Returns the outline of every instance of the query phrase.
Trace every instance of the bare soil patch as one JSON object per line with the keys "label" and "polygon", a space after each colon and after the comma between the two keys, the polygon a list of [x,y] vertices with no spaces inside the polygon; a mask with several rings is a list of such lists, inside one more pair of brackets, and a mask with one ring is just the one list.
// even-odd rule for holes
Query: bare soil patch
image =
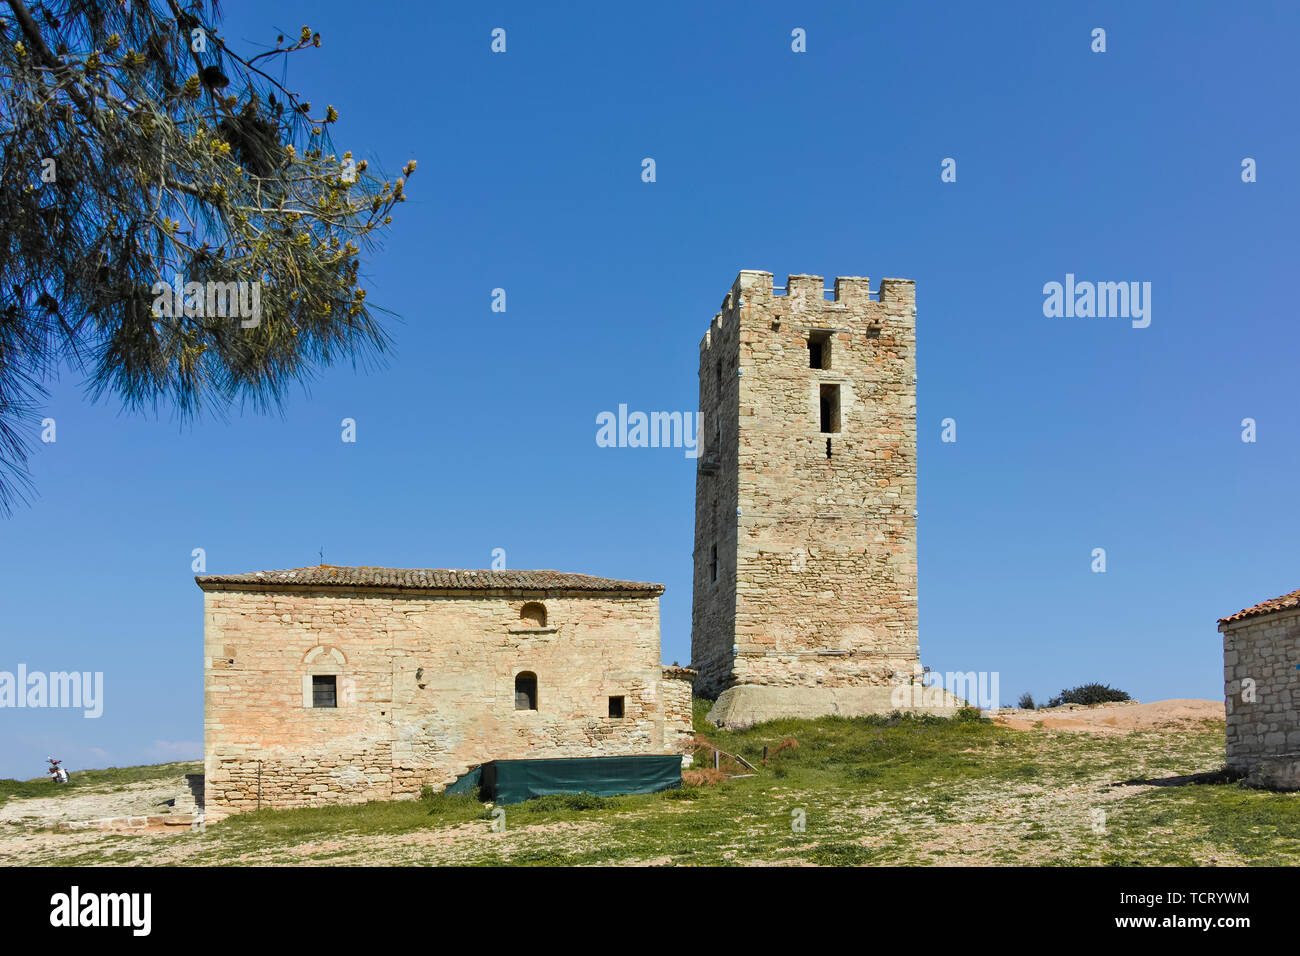
{"label": "bare soil patch", "polygon": [[1199,699],[1172,699],[1148,703],[1132,702],[1110,703],[1086,706],[1072,704],[1050,709],[1030,710],[1002,709],[994,719],[998,725],[1020,730],[1044,729],[1106,734],[1140,731],[1171,731],[1196,728],[1206,721],[1225,721],[1225,706],[1223,702]]}

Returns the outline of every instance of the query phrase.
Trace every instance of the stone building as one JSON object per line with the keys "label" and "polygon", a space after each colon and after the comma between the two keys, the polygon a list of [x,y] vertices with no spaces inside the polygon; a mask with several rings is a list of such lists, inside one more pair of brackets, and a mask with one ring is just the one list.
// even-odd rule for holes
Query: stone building
{"label": "stone building", "polygon": [[738,725],[769,717],[888,711],[895,675],[917,673],[915,289],[912,280],[884,278],[874,293],[865,277],[836,277],[832,299],[827,299],[821,276],[789,275],[784,291],[774,288],[771,272],[741,270],[700,345],[699,374],[703,453],[697,463],[692,649],[697,694],[721,695],[710,719]]}
{"label": "stone building", "polygon": [[691,735],[691,669],[661,666],[658,599],[663,586],[550,571],[416,570],[322,566],[246,574],[198,576],[205,603],[205,807],[209,819],[240,810],[413,797],[427,784],[440,789],[480,762],[497,759],[682,753]]}
{"label": "stone building", "polygon": [[1250,780],[1260,785],[1300,790],[1300,590],[1239,611],[1219,621],[1218,628],[1223,635],[1226,720],[1226,754],[1228,767],[1248,775]]}

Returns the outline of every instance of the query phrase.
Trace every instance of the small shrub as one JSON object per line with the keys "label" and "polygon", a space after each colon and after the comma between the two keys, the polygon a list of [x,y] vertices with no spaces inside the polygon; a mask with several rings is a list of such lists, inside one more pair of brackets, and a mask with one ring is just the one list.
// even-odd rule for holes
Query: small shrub
{"label": "small shrub", "polygon": [[1020,696],[1017,703],[1018,709],[1032,710],[1036,709],[1036,705],[1031,693],[1027,692]]}
{"label": "small shrub", "polygon": [[716,770],[711,767],[706,767],[699,769],[691,769],[682,771],[682,780],[684,784],[695,787],[704,786],[714,786],[726,780],[727,774],[720,769]]}
{"label": "small shrub", "polygon": [[1089,705],[1103,703],[1128,701],[1132,699],[1127,693],[1100,683],[1091,683],[1068,689],[1062,690],[1060,694],[1050,699],[1047,707],[1057,707],[1066,704]]}
{"label": "small shrub", "polygon": [[810,854],[811,861],[820,865],[831,866],[861,866],[870,863],[872,859],[872,851],[859,844],[847,842],[819,843]]}
{"label": "small shrub", "polygon": [[699,788],[694,786],[682,786],[684,787],[670,789],[662,792],[664,799],[671,800],[696,800],[700,798],[701,794]]}
{"label": "small shrub", "polygon": [[986,720],[982,712],[977,707],[962,707],[954,714],[952,719],[954,723],[977,723]]}

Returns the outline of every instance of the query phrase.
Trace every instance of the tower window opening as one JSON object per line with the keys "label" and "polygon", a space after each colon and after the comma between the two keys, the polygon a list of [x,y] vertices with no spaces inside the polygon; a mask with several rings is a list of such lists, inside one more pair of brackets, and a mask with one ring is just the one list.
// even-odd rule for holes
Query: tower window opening
{"label": "tower window opening", "polygon": [[832,333],[828,331],[820,331],[816,330],[810,333],[808,342],[809,358],[809,367],[814,369],[827,370],[831,369],[831,355]]}
{"label": "tower window opening", "polygon": [[823,384],[820,388],[820,432],[825,433],[838,433],[841,429],[841,415],[840,386]]}
{"label": "tower window opening", "polygon": [[827,438],[826,443],[826,458],[831,460],[832,456],[832,439]]}
{"label": "tower window opening", "polygon": [[710,578],[712,582],[717,582],[718,578],[718,549],[716,544],[711,546],[710,567]]}

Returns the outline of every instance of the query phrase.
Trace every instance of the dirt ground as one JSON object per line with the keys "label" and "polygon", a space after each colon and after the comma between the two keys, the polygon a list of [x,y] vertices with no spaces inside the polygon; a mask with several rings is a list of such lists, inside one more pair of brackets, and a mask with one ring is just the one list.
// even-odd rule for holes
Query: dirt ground
{"label": "dirt ground", "polygon": [[1051,709],[1029,710],[1002,709],[994,719],[996,724],[1019,730],[1032,729],[1036,726],[1047,729],[1103,734],[1185,729],[1196,726],[1205,721],[1225,721],[1225,706],[1223,702],[1197,699],[1171,699],[1147,703],[1129,702],[1085,706],[1073,704]]}

